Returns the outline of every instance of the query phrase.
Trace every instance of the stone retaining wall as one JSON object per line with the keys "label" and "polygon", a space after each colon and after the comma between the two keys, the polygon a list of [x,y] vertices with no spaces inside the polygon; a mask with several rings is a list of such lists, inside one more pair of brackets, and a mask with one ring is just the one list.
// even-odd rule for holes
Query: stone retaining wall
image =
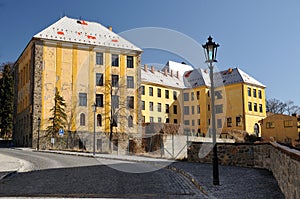
{"label": "stone retaining wall", "polygon": [[[226,165],[230,165],[248,167],[262,168],[270,170],[273,174],[278,183],[279,186],[286,198],[300,198],[300,151],[293,150],[275,143],[254,143],[256,144],[248,143],[219,143],[217,147],[218,151],[219,164]],[[211,163],[212,161],[212,144],[195,142],[189,142],[188,155],[188,161],[192,162]],[[205,155],[205,148],[210,149]]]}

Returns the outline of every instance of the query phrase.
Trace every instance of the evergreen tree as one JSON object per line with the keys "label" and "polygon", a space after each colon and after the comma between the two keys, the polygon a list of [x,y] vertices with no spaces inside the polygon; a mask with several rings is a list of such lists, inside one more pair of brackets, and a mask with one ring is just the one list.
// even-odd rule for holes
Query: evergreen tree
{"label": "evergreen tree", "polygon": [[56,88],[54,100],[54,105],[50,110],[52,113],[52,117],[50,117],[48,121],[52,124],[47,127],[47,134],[46,136],[56,137],[58,135],[59,129],[64,129],[65,126],[67,122],[67,116],[65,112],[66,103],[62,96],[60,96],[60,94],[57,88]]}
{"label": "evergreen tree", "polygon": [[13,101],[14,89],[13,68],[13,63],[6,63],[1,65],[3,69],[2,79],[0,81],[0,125],[1,133],[0,137],[12,138],[13,116]]}

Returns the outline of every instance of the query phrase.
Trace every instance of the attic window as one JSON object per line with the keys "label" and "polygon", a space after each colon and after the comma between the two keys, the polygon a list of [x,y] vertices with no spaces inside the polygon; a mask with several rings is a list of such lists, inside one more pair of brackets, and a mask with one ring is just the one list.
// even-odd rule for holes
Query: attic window
{"label": "attic window", "polygon": [[87,22],[86,22],[83,20],[77,20],[77,23],[83,25],[88,25]]}

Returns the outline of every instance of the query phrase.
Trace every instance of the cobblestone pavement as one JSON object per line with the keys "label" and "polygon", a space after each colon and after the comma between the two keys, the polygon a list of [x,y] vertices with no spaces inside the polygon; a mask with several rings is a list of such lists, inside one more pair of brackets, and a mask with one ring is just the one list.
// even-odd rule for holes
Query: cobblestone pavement
{"label": "cobblestone pavement", "polygon": [[[223,199],[248,198],[284,198],[273,175],[269,171],[262,169],[257,169],[228,166],[219,166],[220,176],[220,185],[216,186],[212,185],[212,164],[205,164],[182,162],[177,162],[169,163],[167,167],[153,172],[143,173],[128,173],[116,170],[112,167],[107,165],[112,164],[122,168],[129,167],[139,168],[151,165],[160,160],[136,156],[112,156],[99,154],[97,158],[104,158],[101,164],[93,158],[81,156],[91,156],[91,154],[84,154],[74,153],[78,156],[31,152],[19,152],[25,157],[32,159],[39,170],[16,175],[0,181],[0,195],[11,196],[60,197],[83,197],[116,198],[219,198]],[[66,168],[73,164],[73,168]],[[45,169],[53,166],[54,169]]]}
{"label": "cobblestone pavement", "polygon": [[170,165],[182,171],[196,180],[206,193],[209,198],[234,199],[246,198],[257,199],[259,198],[264,199],[269,198],[284,199],[284,196],[281,191],[276,181],[271,172],[264,169],[259,169],[247,168],[231,166],[219,166],[219,171],[220,185],[216,186],[212,184],[212,165],[210,164],[191,163],[185,162],[177,162]]}
{"label": "cobblestone pavement", "polygon": [[[6,153],[22,158],[28,161],[32,159],[34,164],[41,164],[36,166],[34,171],[18,173],[0,181],[0,196],[5,197],[72,197],[86,197],[109,198],[208,198],[198,189],[187,179],[183,176],[168,169],[161,169],[153,172],[141,173],[128,173],[116,170],[105,165],[95,164],[95,158],[75,156],[22,151],[6,151]],[[110,164],[123,164],[123,167],[130,167],[132,163],[123,163],[119,160],[111,160]],[[71,167],[64,166],[73,162],[78,162]],[[46,168],[47,163],[50,167],[54,166],[56,168]],[[0,154],[4,152],[0,150]],[[143,166],[141,163],[139,166]]]}

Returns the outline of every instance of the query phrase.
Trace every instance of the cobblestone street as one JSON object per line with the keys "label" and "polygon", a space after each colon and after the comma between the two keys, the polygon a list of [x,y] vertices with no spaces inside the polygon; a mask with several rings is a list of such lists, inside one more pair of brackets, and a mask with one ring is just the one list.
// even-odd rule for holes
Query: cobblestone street
{"label": "cobblestone street", "polygon": [[112,156],[104,155],[102,161],[89,157],[77,156],[82,155],[90,156],[88,154],[66,155],[50,153],[5,149],[0,149],[0,154],[10,155],[31,162],[34,166],[33,170],[28,172],[19,172],[1,180],[0,183],[0,195],[3,197],[14,197],[18,196],[27,197],[86,197],[109,198],[223,198],[284,198],[272,174],[266,170],[226,166],[220,166],[220,186],[212,186],[212,166],[209,164],[205,164],[182,162],[175,162],[165,167],[151,172],[139,173],[130,173],[114,169],[117,168],[131,168],[140,169],[157,166],[159,163],[157,159],[150,161],[149,158],[133,156],[134,161],[129,161],[130,156]]}

